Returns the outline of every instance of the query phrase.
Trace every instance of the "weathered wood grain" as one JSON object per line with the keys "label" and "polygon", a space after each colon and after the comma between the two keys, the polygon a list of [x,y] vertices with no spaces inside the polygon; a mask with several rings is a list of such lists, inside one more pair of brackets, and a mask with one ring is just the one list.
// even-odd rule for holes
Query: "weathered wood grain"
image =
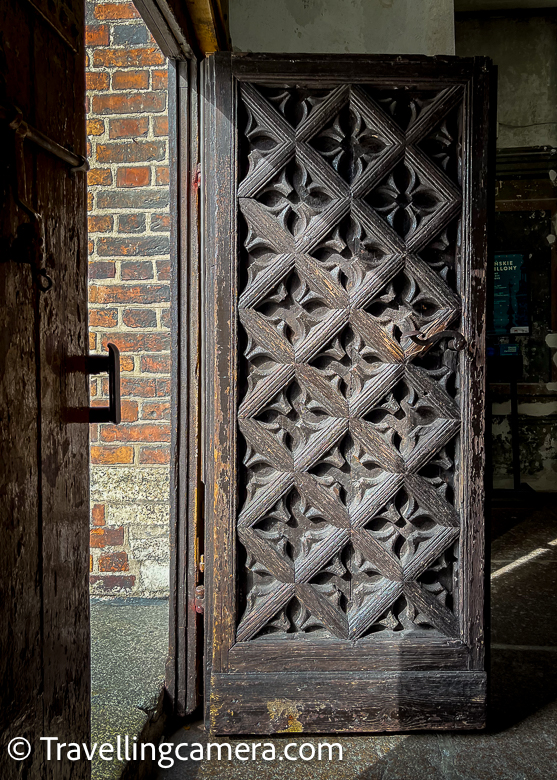
{"label": "weathered wood grain", "polygon": [[362,641],[352,641],[333,639],[313,640],[304,635],[291,634],[286,641],[270,637],[253,642],[239,642],[232,647],[229,654],[230,672],[251,672],[255,669],[261,673],[284,671],[286,654],[288,661],[288,672],[316,672],[321,669],[342,672],[388,671],[457,670],[468,670],[469,648],[459,640],[438,636],[433,639],[429,636],[413,637],[406,636],[396,640],[375,637]]}
{"label": "weathered wood grain", "polygon": [[[205,248],[203,259],[206,349],[204,368],[205,417],[203,475],[205,486],[206,531],[205,536],[206,574],[205,597],[205,660],[204,699],[207,718],[210,699],[211,669],[227,670],[227,651],[232,644],[236,625],[235,603],[236,597],[236,544],[234,527],[236,510],[236,481],[234,412],[236,395],[236,327],[233,306],[237,293],[235,270],[235,229],[231,224],[231,213],[236,187],[235,135],[229,131],[236,125],[230,62],[224,62],[217,79],[214,70],[216,60],[210,57],[202,68],[205,126],[212,127],[214,132],[203,140],[203,230]],[[226,269],[225,283],[215,271],[221,267]],[[228,140],[226,147],[216,140],[225,136]],[[216,351],[217,342],[225,348]]]}
{"label": "weathered wood grain", "polygon": [[[0,646],[2,669],[2,752],[2,777],[55,778],[87,778],[90,770],[88,762],[47,762],[38,747],[40,736],[57,736],[62,743],[89,741],[90,686],[89,649],[89,553],[88,424],[72,422],[72,410],[88,407],[88,378],[71,367],[88,353],[87,314],[87,252],[84,172],[71,175],[67,163],[24,141],[25,170],[18,170],[18,186],[44,224],[45,250],[40,262],[53,283],[50,291],[40,292],[30,266],[20,265],[26,251],[37,252],[13,241],[20,226],[30,221],[27,213],[15,205],[14,191],[2,188],[2,245],[6,263],[1,264],[4,369],[2,379],[3,458],[1,499],[3,503],[2,570],[2,626]],[[1,6],[0,23],[3,33],[6,92],[0,96],[2,104],[17,104],[25,120],[56,143],[80,155],[86,154],[84,75],[84,7],[75,1],[35,5],[8,1]],[[32,757],[21,765],[6,758],[4,742],[17,735],[27,736],[34,748]],[[3,163],[14,176],[14,133],[2,127]]]}
{"label": "weathered wood grain", "polygon": [[467,401],[463,416],[463,455],[459,470],[459,497],[467,523],[463,533],[461,546],[462,570],[474,587],[459,589],[462,620],[463,637],[472,649],[470,669],[484,669],[485,645],[484,621],[486,608],[484,588],[489,579],[485,574],[485,504],[484,461],[486,372],[486,278],[488,234],[488,216],[494,196],[491,188],[494,160],[491,137],[482,130],[493,119],[494,105],[494,81],[489,62],[481,58],[475,62],[472,77],[467,88],[466,153],[464,171],[464,222],[466,228],[462,251],[468,262],[464,264],[462,330],[469,346],[461,354],[461,370],[465,380],[463,393]]}
{"label": "weathered wood grain", "polygon": [[[34,288],[30,266],[4,261],[0,266],[0,440],[0,513],[2,523],[0,581],[2,616],[0,623],[0,677],[1,681],[0,738],[3,772],[10,780],[18,774],[17,765],[6,757],[7,745],[13,737],[22,736],[31,741],[42,731],[43,717],[40,695],[42,675],[42,580],[37,570],[42,554],[39,532],[41,520],[40,487],[40,430],[38,424],[40,401],[37,394],[38,330],[36,315],[38,291]],[[13,85],[10,97],[14,100],[16,91],[21,110],[28,113],[32,104],[34,75],[27,54],[33,48],[31,19],[14,0],[0,5],[0,26],[12,48],[12,56],[6,56],[7,78]],[[15,204],[10,184],[15,173],[14,136],[5,123],[0,123],[0,139],[5,152],[0,159],[0,190],[2,197],[0,220],[3,254],[7,252],[21,222],[26,221]],[[41,778],[41,761],[32,757],[25,765],[31,779]],[[33,163],[32,150],[26,149],[27,168]]]}
{"label": "weathered wood grain", "polygon": [[306,733],[381,732],[432,729],[477,729],[485,726],[485,672],[360,672],[356,674],[318,671],[313,673],[223,674],[213,675],[210,730],[216,734],[264,734],[288,732]]}

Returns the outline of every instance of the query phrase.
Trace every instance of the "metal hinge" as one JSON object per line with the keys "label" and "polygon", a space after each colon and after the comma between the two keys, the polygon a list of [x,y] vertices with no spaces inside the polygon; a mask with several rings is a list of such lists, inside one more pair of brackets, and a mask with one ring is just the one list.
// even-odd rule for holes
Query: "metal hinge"
{"label": "metal hinge", "polygon": [[196,191],[200,190],[201,182],[201,166],[202,165],[198,164],[195,171],[193,179],[193,186]]}
{"label": "metal hinge", "polygon": [[204,602],[205,590],[204,585],[198,585],[195,590],[195,597],[194,601],[195,611],[200,614],[204,614]]}

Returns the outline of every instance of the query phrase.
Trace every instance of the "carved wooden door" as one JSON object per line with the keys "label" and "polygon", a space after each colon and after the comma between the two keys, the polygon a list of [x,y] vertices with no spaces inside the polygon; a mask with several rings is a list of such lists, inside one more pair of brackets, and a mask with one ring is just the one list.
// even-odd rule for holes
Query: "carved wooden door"
{"label": "carved wooden door", "polygon": [[489,68],[486,59],[219,55],[205,63],[204,215],[206,327],[206,544],[207,716],[215,733],[326,732],[480,727],[484,724],[485,690],[483,610],[483,452],[484,336]]}

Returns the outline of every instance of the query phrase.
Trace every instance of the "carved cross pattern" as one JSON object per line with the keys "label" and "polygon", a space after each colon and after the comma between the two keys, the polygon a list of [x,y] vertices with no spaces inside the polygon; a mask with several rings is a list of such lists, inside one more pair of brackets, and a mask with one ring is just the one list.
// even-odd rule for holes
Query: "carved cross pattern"
{"label": "carved cross pattern", "polygon": [[452,598],[456,568],[453,552],[461,521],[453,503],[454,454],[448,452],[461,427],[455,362],[444,355],[442,343],[429,352],[435,359],[428,364],[427,349],[404,335],[414,329],[433,336],[459,317],[460,303],[455,286],[458,231],[453,228],[460,209],[458,123],[461,89],[455,86],[434,95],[378,94],[364,85],[315,90],[305,87],[241,86],[245,124],[241,137],[245,174],[237,189],[243,229],[242,272],[246,279],[237,305],[245,340],[242,374],[245,386],[238,408],[238,425],[245,446],[242,476],[246,494],[237,519],[238,537],[246,552],[244,579],[245,608],[237,629],[237,641],[248,641],[265,634],[300,633],[358,639],[384,631],[430,630],[457,637],[459,629]]}
{"label": "carved cross pattern", "polygon": [[393,119],[403,130],[407,130],[414,124],[424,111],[431,107],[439,98],[439,93],[425,90],[420,91],[416,90],[411,91],[405,88],[381,89],[372,89],[367,89],[375,100]]}
{"label": "carved cross pattern", "polygon": [[347,103],[326,127],[312,139],[311,145],[316,149],[349,184],[353,184],[364,172],[371,163],[390,145],[388,139],[384,137],[375,129],[367,124],[364,112],[355,110]]}
{"label": "carved cross pattern", "polygon": [[413,168],[402,162],[390,174],[385,184],[378,187],[368,196],[368,203],[379,213],[384,215],[390,225],[402,236],[410,236],[416,231],[422,219],[435,213],[442,206],[442,200],[433,189],[422,182]]}

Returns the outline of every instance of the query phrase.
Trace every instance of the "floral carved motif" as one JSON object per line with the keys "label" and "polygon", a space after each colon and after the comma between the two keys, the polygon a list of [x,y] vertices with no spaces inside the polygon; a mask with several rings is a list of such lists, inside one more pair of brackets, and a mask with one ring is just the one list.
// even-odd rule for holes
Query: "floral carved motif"
{"label": "floral carved motif", "polygon": [[269,87],[242,85],[243,122],[240,132],[243,172],[238,188],[242,243],[239,318],[243,344],[238,421],[242,453],[241,478],[243,493],[237,524],[242,554],[243,613],[236,628],[238,642],[288,634],[358,640],[418,630],[458,636],[456,604],[460,518],[454,499],[460,424],[458,358],[440,341],[432,349],[416,343],[406,334],[417,331],[431,336],[457,324],[461,311],[457,285],[460,205],[459,87],[435,93],[384,92],[365,85],[314,90],[303,86]]}

